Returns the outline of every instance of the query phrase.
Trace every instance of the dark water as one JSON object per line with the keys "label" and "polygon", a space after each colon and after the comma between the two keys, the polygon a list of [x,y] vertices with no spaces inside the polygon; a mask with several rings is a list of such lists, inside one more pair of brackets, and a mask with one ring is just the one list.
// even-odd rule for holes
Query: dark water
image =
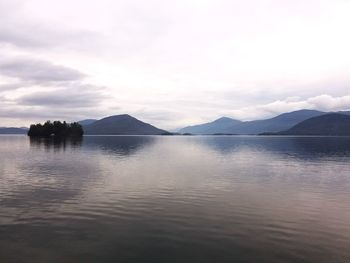
{"label": "dark water", "polygon": [[0,262],[202,262],[350,262],[350,138],[239,137],[86,137],[81,141],[31,141],[23,136],[0,136]]}

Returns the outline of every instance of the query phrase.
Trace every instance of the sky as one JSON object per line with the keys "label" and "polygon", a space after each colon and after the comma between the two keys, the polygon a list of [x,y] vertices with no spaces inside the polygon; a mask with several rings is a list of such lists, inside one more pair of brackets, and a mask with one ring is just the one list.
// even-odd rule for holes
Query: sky
{"label": "sky", "polygon": [[32,123],[48,120],[75,121],[88,118],[97,118],[126,113],[164,129],[173,129],[209,121],[225,116],[241,120],[253,120],[267,118],[286,112],[302,109],[314,109],[326,111],[350,110],[350,0],[342,0],[150,0],[0,0],[0,126],[27,126]]}

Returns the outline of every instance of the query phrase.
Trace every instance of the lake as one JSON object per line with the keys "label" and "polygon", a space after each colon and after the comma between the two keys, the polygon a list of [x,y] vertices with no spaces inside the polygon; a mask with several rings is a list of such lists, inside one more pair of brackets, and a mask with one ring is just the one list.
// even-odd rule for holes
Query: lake
{"label": "lake", "polygon": [[31,140],[25,136],[0,136],[0,262],[163,262],[316,262],[350,262],[350,137],[287,137],[217,136],[87,136],[80,140]]}

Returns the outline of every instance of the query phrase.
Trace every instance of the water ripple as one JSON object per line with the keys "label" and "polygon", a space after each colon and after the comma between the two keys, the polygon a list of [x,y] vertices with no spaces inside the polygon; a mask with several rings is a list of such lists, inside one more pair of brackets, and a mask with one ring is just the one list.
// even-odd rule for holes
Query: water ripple
{"label": "water ripple", "polygon": [[78,144],[53,145],[36,143],[30,143],[26,137],[1,136],[0,141],[0,253],[3,262],[50,262],[311,262],[350,262],[350,138],[320,138],[194,137],[88,137]]}

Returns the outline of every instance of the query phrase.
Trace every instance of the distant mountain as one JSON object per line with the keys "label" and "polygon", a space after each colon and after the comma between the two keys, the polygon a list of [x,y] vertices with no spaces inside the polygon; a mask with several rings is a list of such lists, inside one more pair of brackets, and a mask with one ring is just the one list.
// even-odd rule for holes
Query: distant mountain
{"label": "distant mountain", "polygon": [[0,134],[25,134],[29,131],[28,130],[27,128],[20,128],[8,127],[10,128],[4,127],[0,127]]}
{"label": "distant mountain", "polygon": [[83,126],[84,133],[88,135],[156,135],[167,134],[168,132],[164,130],[159,129],[149,124],[143,122],[129,115],[125,114],[123,115],[117,115],[104,118],[100,120],[96,121],[89,125]]}
{"label": "distant mountain", "polygon": [[270,119],[244,122],[239,121],[228,118],[222,118],[210,123],[202,124],[203,125],[190,126],[182,129],[179,131],[183,133],[202,134],[241,134],[245,135],[250,134],[259,134],[265,132],[277,132],[288,129],[301,122],[307,119],[325,114],[325,112],[323,112],[312,110],[301,110],[282,114]]}
{"label": "distant mountain", "polygon": [[269,119],[245,122],[238,126],[231,127],[230,132],[240,134],[259,134],[265,132],[277,132],[281,131],[286,130],[303,121],[313,117],[320,116],[327,113],[314,110],[300,110],[295,112],[284,113],[275,117]]}
{"label": "distant mountain", "polygon": [[178,131],[181,133],[202,134],[215,134],[220,133],[235,125],[242,123],[243,122],[230,118],[226,117],[222,117],[212,122],[207,123],[198,125],[190,126],[183,128]]}
{"label": "distant mountain", "polygon": [[300,123],[289,129],[285,131],[280,132],[277,134],[284,135],[309,135],[332,136],[350,136],[350,116],[348,115],[337,113],[331,113],[320,116],[311,118]]}
{"label": "distant mountain", "polygon": [[337,111],[339,112],[334,112],[337,113],[346,115],[350,115],[350,111]]}
{"label": "distant mountain", "polygon": [[79,121],[78,122],[79,124],[83,126],[92,124],[93,123],[97,121],[96,119],[87,119]]}

